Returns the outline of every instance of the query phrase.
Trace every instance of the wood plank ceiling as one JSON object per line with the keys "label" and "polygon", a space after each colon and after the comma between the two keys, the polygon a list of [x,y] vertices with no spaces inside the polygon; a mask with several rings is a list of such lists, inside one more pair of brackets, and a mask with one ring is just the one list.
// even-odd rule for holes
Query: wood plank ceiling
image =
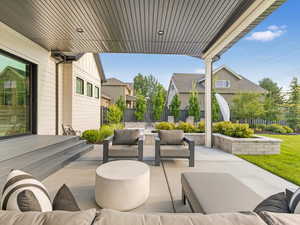
{"label": "wood plank ceiling", "polygon": [[[204,51],[208,49],[245,10],[252,4],[254,0],[71,0],[1,0],[0,17],[1,21],[40,45],[49,50],[55,50],[78,53],[80,52],[134,53],[177,54],[201,57]],[[159,32],[164,33],[159,36]]]}

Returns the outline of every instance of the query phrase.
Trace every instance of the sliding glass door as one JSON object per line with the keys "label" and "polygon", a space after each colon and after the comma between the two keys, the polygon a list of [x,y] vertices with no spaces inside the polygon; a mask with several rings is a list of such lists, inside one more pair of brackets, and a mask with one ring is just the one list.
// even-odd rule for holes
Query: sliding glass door
{"label": "sliding glass door", "polygon": [[32,133],[32,68],[32,64],[12,55],[0,50],[0,138]]}

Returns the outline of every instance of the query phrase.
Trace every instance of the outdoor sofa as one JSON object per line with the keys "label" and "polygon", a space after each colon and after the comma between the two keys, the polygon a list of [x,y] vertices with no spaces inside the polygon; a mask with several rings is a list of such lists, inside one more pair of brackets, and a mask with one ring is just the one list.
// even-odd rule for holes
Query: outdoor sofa
{"label": "outdoor sofa", "polygon": [[194,155],[195,149],[195,145],[194,141],[186,137],[185,136],[182,130],[159,130],[158,135],[155,139],[155,165],[158,166],[160,165],[161,159],[172,158],[184,158],[189,160],[189,165],[190,167],[194,167],[194,162],[195,160]]}
{"label": "outdoor sofa", "polygon": [[288,214],[264,212],[259,215],[253,212],[241,213],[214,214],[208,215],[204,215],[199,213],[191,214],[162,213],[156,214],[131,213],[114,211],[115,210],[104,209],[99,212],[94,209],[74,212],[60,211],[55,211],[42,213],[38,212],[26,212],[24,213],[16,211],[0,211],[0,224],[7,225],[300,225],[300,214]]}
{"label": "outdoor sofa", "polygon": [[140,129],[124,129],[120,130],[116,130],[114,131],[114,135],[109,137],[104,140],[103,147],[103,163],[107,163],[110,158],[136,158],[140,161],[144,160],[143,159],[143,152],[144,136],[141,131]]}

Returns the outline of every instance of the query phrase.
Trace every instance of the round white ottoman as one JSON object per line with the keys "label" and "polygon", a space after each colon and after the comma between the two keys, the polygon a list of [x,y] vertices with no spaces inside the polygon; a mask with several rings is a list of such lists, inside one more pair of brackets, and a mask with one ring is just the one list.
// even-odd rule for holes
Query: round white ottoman
{"label": "round white ottoman", "polygon": [[135,208],[139,206],[145,202],[149,196],[150,188],[150,170],[148,165],[142,162],[129,160],[122,160],[118,161],[114,161],[106,163],[100,166],[96,170],[95,195],[96,203],[102,208],[106,208],[113,209],[121,211],[127,211]]}

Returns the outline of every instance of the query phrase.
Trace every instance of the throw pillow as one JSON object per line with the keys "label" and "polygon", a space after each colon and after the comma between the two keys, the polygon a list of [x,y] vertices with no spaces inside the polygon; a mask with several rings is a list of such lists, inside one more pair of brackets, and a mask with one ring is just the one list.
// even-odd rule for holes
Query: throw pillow
{"label": "throw pillow", "polygon": [[58,191],[53,201],[53,210],[73,211],[80,211],[80,209],[72,193],[68,187],[68,186],[64,184]]}
{"label": "throw pillow", "polygon": [[298,188],[293,194],[289,203],[289,207],[292,214],[293,213],[299,214],[300,212],[300,188]]}
{"label": "throw pillow", "polygon": [[124,129],[120,130],[115,130],[114,133],[114,137],[112,143],[114,145],[133,145],[137,144],[138,139],[140,135],[140,130],[138,129]]}
{"label": "throw pillow", "polygon": [[284,192],[282,192],[273,195],[262,201],[254,210],[254,212],[259,213],[263,211],[265,211],[277,213],[290,213],[290,212],[287,200]]}
{"label": "throw pillow", "polygon": [[165,145],[181,145],[183,143],[184,133],[182,130],[159,130],[159,132],[160,144]]}
{"label": "throw pillow", "polygon": [[7,210],[30,211],[42,211],[40,212],[52,211],[52,206],[50,198],[48,193],[46,189],[43,184],[36,179],[31,175],[22,171],[18,170],[12,170],[7,177],[7,181],[4,187],[2,192],[1,205],[1,210]]}

